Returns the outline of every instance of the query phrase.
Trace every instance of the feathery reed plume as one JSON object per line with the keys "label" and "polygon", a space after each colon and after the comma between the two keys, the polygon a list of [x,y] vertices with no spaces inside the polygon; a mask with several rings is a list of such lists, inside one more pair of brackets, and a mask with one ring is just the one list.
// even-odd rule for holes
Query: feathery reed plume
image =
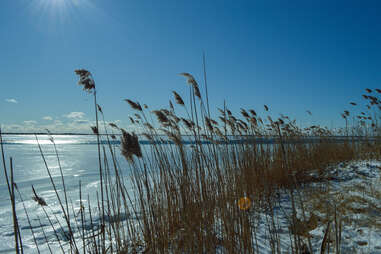
{"label": "feathery reed plume", "polygon": [[181,119],[189,130],[192,130],[194,126],[194,123],[191,121],[184,118],[181,118]]}
{"label": "feathery reed plume", "polygon": [[169,101],[169,106],[172,112],[173,110],[174,112],[174,107],[170,99]]}
{"label": "feathery reed plume", "polygon": [[98,129],[96,126],[91,126],[91,128],[94,134],[99,134]]}
{"label": "feathery reed plume", "polygon": [[113,127],[111,128],[119,129],[119,127],[114,123],[109,123],[109,126]]}
{"label": "feathery reed plume", "polygon": [[187,78],[187,83],[192,85],[196,96],[200,99],[201,99],[201,95],[198,84],[195,79],[191,74],[187,73],[181,73],[179,74]]}
{"label": "feathery reed plume", "polygon": [[169,121],[167,117],[163,112],[162,110],[154,110],[156,111],[152,111],[156,116],[157,117],[159,122],[162,123],[168,123]]}
{"label": "feathery reed plume", "polygon": [[264,105],[265,110],[268,111],[269,109],[267,105]]}
{"label": "feathery reed plume", "polygon": [[221,130],[219,128],[215,127],[214,128],[214,133],[215,133],[221,138],[225,141],[227,141],[228,140],[226,136],[222,134]]}
{"label": "feathery reed plume", "polygon": [[101,107],[98,103],[97,105],[98,111],[103,114],[103,112]]}
{"label": "feathery reed plume", "polygon": [[372,91],[372,90],[368,88],[364,89],[369,93],[373,92]]}
{"label": "feathery reed plume", "polygon": [[312,115],[311,111],[309,110],[305,111],[310,115]]}
{"label": "feathery reed plume", "polygon": [[147,122],[143,124],[145,126],[149,129],[153,131],[154,129],[152,125],[149,123]]}
{"label": "feathery reed plume", "polygon": [[219,118],[221,122],[226,123],[226,119],[225,118],[220,116]]}
{"label": "feathery reed plume", "polygon": [[225,115],[225,111],[219,108],[217,108],[220,113],[224,116]]}
{"label": "feathery reed plume", "polygon": [[170,117],[172,121],[172,122],[176,123],[176,124],[180,122],[181,119],[173,113],[172,112],[167,116],[171,116]]}
{"label": "feathery reed plume", "polygon": [[364,99],[368,99],[368,96],[366,95],[362,95]]}
{"label": "feathery reed plume", "polygon": [[131,117],[129,117],[130,120],[132,124],[135,124],[135,122],[133,118]]}
{"label": "feathery reed plume", "polygon": [[95,83],[91,73],[88,71],[84,69],[79,69],[75,70],[75,75],[79,75],[79,78],[78,85],[84,85],[83,90],[87,91],[87,92],[91,93],[94,88],[95,90]]}
{"label": "feathery reed plume", "polygon": [[132,163],[133,161],[133,155],[137,156],[139,158],[143,157],[142,156],[141,150],[137,135],[134,133],[131,134],[126,131],[123,129],[121,129],[122,133],[121,142],[121,155],[125,157],[127,161]]}
{"label": "feathery reed plume", "polygon": [[217,125],[218,125],[218,122],[212,119],[209,119],[212,124]]}
{"label": "feathery reed plume", "polygon": [[195,92],[195,94],[201,101],[201,95],[197,82],[195,86],[194,84],[193,86]]}
{"label": "feathery reed plume", "polygon": [[134,115],[137,119],[141,120],[142,119],[140,115],[135,113]]}
{"label": "feathery reed plume", "polygon": [[357,104],[353,102],[350,102],[351,105],[356,106]]}
{"label": "feathery reed plume", "polygon": [[210,132],[213,132],[213,127],[209,118],[205,116],[205,124],[207,128]]}
{"label": "feathery reed plume", "polygon": [[381,93],[381,89],[376,89],[378,88],[375,89],[377,93]]}
{"label": "feathery reed plume", "polygon": [[126,99],[125,100],[131,107],[132,108],[139,111],[142,111],[142,108],[138,102],[133,102],[132,100]]}
{"label": "feathery reed plume", "polygon": [[182,105],[184,106],[184,102],[180,95],[175,91],[173,91],[174,97],[177,104]]}
{"label": "feathery reed plume", "polygon": [[344,110],[344,114],[347,116],[351,115],[350,114],[348,110]]}
{"label": "feathery reed plume", "polygon": [[248,111],[251,113],[253,117],[257,116],[257,112],[256,114],[255,110],[251,109]]}
{"label": "feathery reed plume", "polygon": [[143,107],[146,109],[148,109],[148,105],[144,104],[143,103]]}
{"label": "feathery reed plume", "polygon": [[239,127],[243,130],[246,131],[248,128],[247,124],[243,121],[239,119],[238,122]]}
{"label": "feathery reed plume", "polygon": [[243,117],[248,118],[250,117],[246,111],[245,109],[241,108],[241,113]]}
{"label": "feathery reed plume", "polygon": [[197,84],[194,78],[191,74],[187,73],[181,73],[179,74],[187,78],[187,82],[190,84],[194,85],[195,83]]}
{"label": "feathery reed plume", "polygon": [[161,111],[167,116],[169,116],[171,114],[169,110],[165,109],[161,109],[160,111]]}
{"label": "feathery reed plume", "polygon": [[41,206],[47,206],[47,203],[46,202],[42,197],[38,196],[32,184],[32,190],[34,194],[35,195],[31,198],[35,201]]}

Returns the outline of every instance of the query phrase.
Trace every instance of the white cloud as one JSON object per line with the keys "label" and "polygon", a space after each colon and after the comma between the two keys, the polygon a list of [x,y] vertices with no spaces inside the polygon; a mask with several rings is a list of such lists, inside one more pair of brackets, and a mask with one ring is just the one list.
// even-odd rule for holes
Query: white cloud
{"label": "white cloud", "polygon": [[4,100],[7,102],[16,104],[19,102],[15,99],[13,98],[9,98]]}
{"label": "white cloud", "polygon": [[24,124],[28,125],[32,125],[37,124],[37,122],[33,120],[26,120],[28,121],[23,121]]}
{"label": "white cloud", "polygon": [[64,115],[64,117],[71,119],[80,119],[84,117],[85,115],[85,113],[83,112],[71,112],[68,114]]}
{"label": "white cloud", "polygon": [[[95,126],[95,121],[86,119],[73,119],[64,121],[62,120],[54,119],[52,116],[53,120],[49,121],[44,121],[26,120],[20,123],[8,124],[3,124],[1,125],[3,133],[4,132],[18,133],[23,132],[29,133],[42,132],[46,132],[46,128],[47,129],[54,133],[65,133],[69,132],[76,133],[92,133],[90,126]],[[137,133],[143,132],[143,130],[135,126],[131,125],[123,125],[123,124],[119,126],[129,131],[133,131]],[[102,126],[99,127],[102,133],[104,131]],[[111,122],[115,123],[119,121],[116,120]],[[111,127],[108,127],[110,132],[111,131]],[[113,130],[116,134],[118,131]],[[108,125],[109,121],[105,123]]]}
{"label": "white cloud", "polygon": [[78,119],[80,120],[76,120],[72,123],[79,124],[89,124],[89,121],[87,120],[82,120]]}
{"label": "white cloud", "polygon": [[53,118],[49,116],[45,116],[41,119],[45,120],[50,121],[54,120],[53,119]]}

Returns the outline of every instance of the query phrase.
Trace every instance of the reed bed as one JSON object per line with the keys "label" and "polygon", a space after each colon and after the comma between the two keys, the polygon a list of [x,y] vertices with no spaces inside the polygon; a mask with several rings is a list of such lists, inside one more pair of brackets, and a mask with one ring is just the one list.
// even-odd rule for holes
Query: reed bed
{"label": "reed bed", "polygon": [[[173,91],[174,104],[170,101],[169,108],[152,110],[146,105],[126,98],[125,102],[135,111],[130,121],[144,132],[139,135],[119,127],[114,123],[106,124],[101,106],[97,104],[95,83],[91,73],[86,70],[76,70],[80,78],[79,84],[83,86],[84,90],[93,94],[96,119],[96,125],[92,129],[98,140],[98,149],[100,186],[97,203],[76,206],[67,199],[66,189],[60,194],[56,188],[56,184],[50,174],[49,165],[45,164],[68,230],[62,235],[54,228],[61,253],[217,253],[262,253],[258,243],[258,232],[264,228],[268,235],[268,245],[273,253],[313,253],[311,239],[308,233],[318,221],[300,190],[310,183],[323,183],[328,182],[325,172],[341,163],[359,160],[380,159],[380,144],[378,138],[380,131],[377,112],[380,108],[378,97],[369,94],[381,91],[366,89],[367,95],[363,96],[367,103],[367,110],[350,119],[353,113],[346,109],[341,115],[346,123],[345,128],[332,130],[319,126],[298,127],[295,120],[283,115],[274,120],[269,106],[264,105],[265,116],[261,116],[253,109],[241,109],[238,115],[234,115],[225,105],[218,109],[219,115],[214,119],[210,116],[208,96],[202,95],[200,85],[190,73],[180,73],[185,77],[189,87],[189,98],[184,99],[178,92]],[[340,230],[342,222],[339,209],[330,209],[328,219],[318,222],[326,225],[326,233],[321,241],[320,253],[325,253],[330,250],[340,254]],[[288,225],[280,225],[277,220],[275,208],[283,194],[290,199],[290,208],[285,214],[288,218]],[[21,193],[18,200],[15,195],[11,160],[9,177],[2,145],[3,167],[6,175],[12,208],[18,202],[23,202]],[[15,253],[24,253],[16,212],[13,208],[15,240]],[[278,232],[282,227],[289,232],[289,249],[282,249]],[[116,153],[121,153],[129,163],[129,175],[124,175],[126,170],[120,168]],[[138,141],[143,137],[151,142],[150,149],[143,149]],[[125,182],[127,178],[133,183],[134,195],[128,193]],[[110,141],[117,138],[115,131],[120,133],[121,144],[118,148]],[[43,208],[44,200],[35,191],[35,199]],[[266,224],[259,224],[259,214],[265,214]],[[343,142],[333,142],[333,135],[339,135]],[[335,233],[335,241],[328,239],[331,231]],[[101,220],[94,220],[94,207]],[[79,187],[79,201],[85,196]],[[359,107],[358,103],[350,102],[350,107]],[[271,145],[257,140],[272,140]],[[65,186],[61,169],[61,184]],[[84,226],[91,223],[91,231]],[[101,140],[106,141],[107,145],[102,145]],[[40,148],[42,159],[44,154]],[[49,218],[48,209],[45,214]]]}

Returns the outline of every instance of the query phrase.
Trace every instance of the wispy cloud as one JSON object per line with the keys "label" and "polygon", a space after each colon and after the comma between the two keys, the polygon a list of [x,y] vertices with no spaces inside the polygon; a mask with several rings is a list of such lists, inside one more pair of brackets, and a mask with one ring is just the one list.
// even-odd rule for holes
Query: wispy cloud
{"label": "wispy cloud", "polygon": [[54,120],[53,119],[53,118],[49,116],[45,116],[41,119],[45,120],[50,121]]}
{"label": "wispy cloud", "polygon": [[37,124],[37,121],[31,120],[30,120],[23,121],[24,124],[29,125],[33,125]]}
{"label": "wispy cloud", "polygon": [[[53,119],[56,117],[52,117],[52,121],[46,121],[26,120],[16,124],[1,124],[2,131],[11,133],[24,132],[32,133],[39,132],[46,132],[46,129],[48,129],[52,132],[57,133],[65,133],[69,132],[76,133],[92,133],[90,126],[95,126],[95,121],[82,118],[76,119],[72,118],[69,120],[63,120]],[[142,133],[144,130],[134,125],[120,124],[124,121],[113,120],[115,121],[106,122],[107,127],[110,122],[117,123],[119,127],[123,128],[129,131],[132,131],[138,133]],[[103,129],[101,125],[101,132],[103,133]]]}
{"label": "wispy cloud", "polygon": [[71,112],[68,114],[64,115],[64,117],[71,119],[80,119],[84,117],[85,115],[85,113],[83,112]]}
{"label": "wispy cloud", "polygon": [[91,123],[87,120],[75,120],[74,123],[77,124],[88,124]]}
{"label": "wispy cloud", "polygon": [[6,102],[11,103],[17,104],[19,102],[15,99],[13,98],[12,98],[5,99]]}

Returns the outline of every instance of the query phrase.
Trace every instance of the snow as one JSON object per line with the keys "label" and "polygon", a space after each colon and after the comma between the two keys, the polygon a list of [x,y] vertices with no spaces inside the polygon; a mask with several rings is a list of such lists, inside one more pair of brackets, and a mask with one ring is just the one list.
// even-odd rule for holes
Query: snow
{"label": "snow", "polygon": [[[341,219],[341,236],[340,245],[341,253],[381,253],[381,161],[361,161],[359,162],[343,163],[327,172],[323,177],[324,181],[310,183],[294,192],[295,199],[297,204],[297,220],[304,232],[302,240],[308,247],[308,234],[310,237],[313,253],[320,253],[321,247],[328,221],[331,221],[330,225],[331,233],[330,253],[335,253],[335,228],[340,226]],[[289,229],[291,215],[292,213],[291,203],[288,193],[283,193],[279,199],[279,203],[274,209],[273,214],[275,218],[277,230],[272,232],[277,235],[279,246],[282,252],[291,252],[291,240],[293,236]],[[271,244],[266,217],[270,215],[263,212],[259,213],[253,210],[248,211],[258,218],[256,221],[257,239],[253,239],[253,243],[258,242],[260,253],[272,253]],[[303,220],[300,200],[304,207],[306,220]],[[223,248],[219,248],[217,253],[224,253]],[[317,224],[313,224],[313,217],[317,218]],[[337,226],[334,216],[336,210]]]}

